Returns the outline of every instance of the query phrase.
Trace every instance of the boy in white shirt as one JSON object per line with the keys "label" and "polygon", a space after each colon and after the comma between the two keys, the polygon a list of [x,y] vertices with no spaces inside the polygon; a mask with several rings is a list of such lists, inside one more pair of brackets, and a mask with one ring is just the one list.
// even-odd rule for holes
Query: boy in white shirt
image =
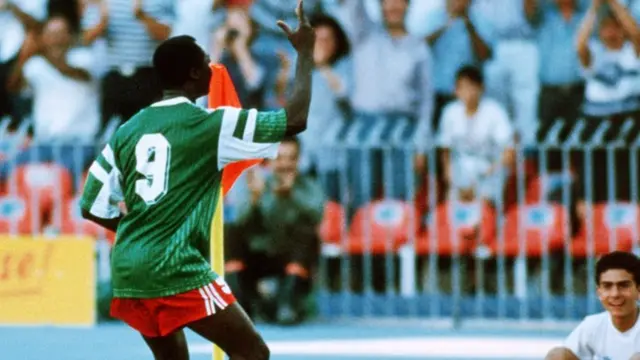
{"label": "boy in white shirt", "polygon": [[609,360],[640,360],[640,309],[637,302],[640,298],[640,259],[631,253],[621,252],[613,252],[601,257],[596,266],[596,277],[598,297],[606,311],[598,314],[587,316],[573,331],[565,341],[564,346],[551,350],[545,360],[582,360],[586,359]]}

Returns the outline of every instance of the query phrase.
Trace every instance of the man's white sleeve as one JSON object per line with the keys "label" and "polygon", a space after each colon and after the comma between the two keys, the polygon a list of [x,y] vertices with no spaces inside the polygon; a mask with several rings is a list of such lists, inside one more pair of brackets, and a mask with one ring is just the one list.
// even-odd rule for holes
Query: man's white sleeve
{"label": "man's white sleeve", "polygon": [[106,219],[111,219],[119,217],[121,213],[118,203],[124,199],[120,179],[121,175],[115,163],[114,154],[111,147],[107,145],[102,152],[90,167],[86,182],[84,186],[80,207],[84,210],[99,218]]}
{"label": "man's white sleeve", "polygon": [[218,168],[222,170],[227,164],[242,160],[276,158],[279,144],[284,136],[287,124],[286,114],[284,110],[272,112],[260,112],[254,109],[249,110],[227,107],[215,109],[215,112],[221,112],[222,119],[218,143]]}
{"label": "man's white sleeve", "polygon": [[575,328],[567,338],[564,343],[564,347],[568,349],[576,356],[580,359],[591,359],[594,355],[589,344],[589,332],[588,325],[585,320]]}

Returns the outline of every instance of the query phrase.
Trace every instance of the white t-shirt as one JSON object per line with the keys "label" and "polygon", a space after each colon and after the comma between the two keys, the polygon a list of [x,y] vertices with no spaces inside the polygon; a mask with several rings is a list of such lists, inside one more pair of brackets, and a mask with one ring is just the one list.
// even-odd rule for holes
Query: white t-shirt
{"label": "white t-shirt", "polygon": [[598,116],[606,116],[631,111],[640,110],[640,60],[631,42],[626,42],[620,50],[614,51],[608,49],[599,41],[592,41],[589,45],[592,56],[592,65],[584,70],[586,81],[586,89],[585,93],[586,101],[584,110],[587,115]]}
{"label": "white t-shirt", "polygon": [[464,104],[459,100],[451,103],[445,107],[441,120],[439,138],[439,146],[450,149],[452,157],[452,177],[456,187],[467,187],[472,183],[479,181],[481,176],[485,174],[493,164],[499,160],[503,151],[513,143],[513,127],[504,108],[495,100],[488,98],[483,98],[480,102],[477,112],[473,117],[469,118],[466,113]]}
{"label": "white t-shirt", "polygon": [[176,2],[176,19],[172,29],[172,36],[187,35],[194,37],[199,45],[208,52],[211,50],[212,42],[212,34],[216,27],[220,25],[224,20],[224,14],[220,11],[212,12],[213,0],[181,0]]}
{"label": "white t-shirt", "polygon": [[23,70],[24,76],[34,93],[33,116],[35,138],[39,140],[93,140],[98,130],[100,121],[99,108],[99,74],[95,69],[93,52],[88,48],[77,48],[69,51],[67,57],[68,65],[75,67],[85,69],[92,75],[92,80],[87,82],[76,80],[63,75],[43,57],[34,57],[27,61]]}
{"label": "white t-shirt", "polygon": [[[25,39],[25,32],[24,28],[18,19],[14,16],[12,12],[6,10],[0,12],[0,63],[6,62],[17,55]],[[38,20],[43,20],[46,15],[46,0],[14,0],[14,4],[24,12]]]}
{"label": "white t-shirt", "polygon": [[629,360],[633,354],[640,353],[640,321],[637,320],[633,328],[624,333],[620,333],[613,325],[609,312],[603,312],[598,314],[587,316],[573,331],[565,341],[564,346],[572,351],[581,360],[591,359],[598,360]]}

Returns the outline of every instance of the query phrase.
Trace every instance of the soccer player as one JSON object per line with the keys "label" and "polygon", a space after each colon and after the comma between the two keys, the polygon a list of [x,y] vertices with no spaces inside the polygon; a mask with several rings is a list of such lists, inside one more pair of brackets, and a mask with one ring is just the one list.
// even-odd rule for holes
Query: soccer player
{"label": "soccer player", "polygon": [[[276,158],[279,140],[305,131],[310,100],[315,34],[303,12],[301,0],[296,10],[300,26],[294,31],[282,22],[278,22],[298,53],[295,88],[284,109],[272,113],[226,107],[208,111],[195,106],[194,101],[208,93],[211,74],[208,57],[190,36],[180,36],[168,39],[157,48],[152,61],[164,88],[164,100],[142,110],[121,126],[90,168],[81,202],[82,216],[118,233],[112,253],[112,278],[114,298],[111,305],[111,313],[141,333],[156,359],[184,360],[189,358],[183,327],[187,327],[217,345],[233,360],[261,360],[269,358],[269,350],[223,280],[211,270],[208,252],[212,220],[220,194],[221,172],[227,164],[247,159]],[[123,214],[118,204],[125,202],[127,213]]]}
{"label": "soccer player", "polygon": [[574,360],[591,359],[614,360],[640,360],[640,310],[637,302],[640,298],[640,259],[631,253],[621,252],[613,252],[603,256],[596,264],[596,279],[598,296],[606,311],[599,314],[588,316],[573,331],[565,341],[564,346],[550,351],[546,358],[548,360]]}

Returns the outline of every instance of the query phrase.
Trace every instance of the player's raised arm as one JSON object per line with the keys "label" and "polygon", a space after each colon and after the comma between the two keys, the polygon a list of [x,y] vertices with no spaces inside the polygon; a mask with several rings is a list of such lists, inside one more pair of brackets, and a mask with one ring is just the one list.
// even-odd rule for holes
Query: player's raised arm
{"label": "player's raised arm", "polygon": [[311,97],[312,73],[314,65],[313,58],[313,53],[315,42],[315,33],[308,19],[304,13],[303,6],[303,0],[299,0],[296,12],[299,22],[298,27],[294,32],[287,24],[282,21],[278,21],[278,25],[287,35],[290,42],[296,50],[298,55],[296,65],[295,80],[293,92],[287,100],[284,108],[287,116],[287,123],[285,135],[289,136],[298,134],[306,129]]}

